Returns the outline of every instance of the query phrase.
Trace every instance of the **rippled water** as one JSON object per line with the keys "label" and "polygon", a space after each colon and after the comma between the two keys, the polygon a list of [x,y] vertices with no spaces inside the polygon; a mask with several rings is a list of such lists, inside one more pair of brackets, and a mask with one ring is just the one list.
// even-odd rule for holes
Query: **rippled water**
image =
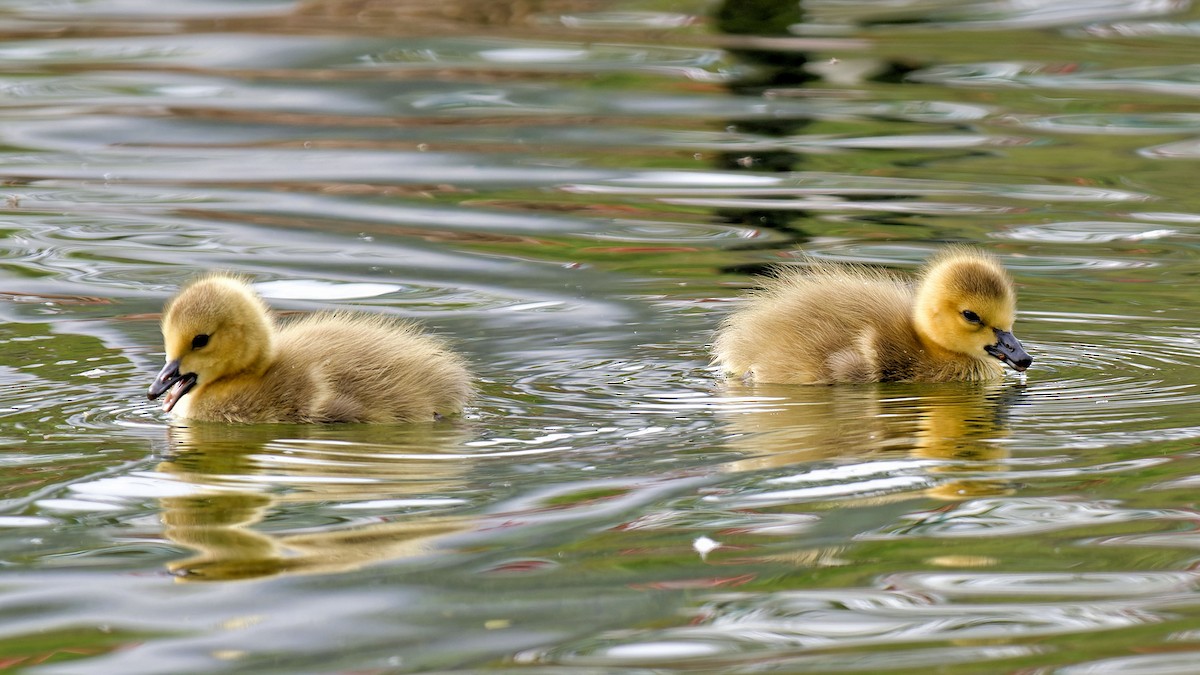
{"label": "rippled water", "polygon": [[[521,672],[1195,673],[1200,655],[1200,478],[1200,296],[1197,292],[1200,11],[1187,1],[605,3],[592,0],[438,4],[394,0],[0,2],[0,422],[3,510],[0,514],[0,667],[43,673],[387,673],[498,669]],[[457,342],[481,379],[481,396],[462,419],[426,427],[169,425],[143,392],[162,361],[156,312],[180,281],[211,267],[242,271],[284,312],[350,307],[420,319]],[[707,363],[711,331],[765,267],[811,256],[912,270],[943,242],[974,242],[999,254],[1020,285],[1019,334],[1036,361],[1029,373],[994,384],[744,387],[721,381]]]}

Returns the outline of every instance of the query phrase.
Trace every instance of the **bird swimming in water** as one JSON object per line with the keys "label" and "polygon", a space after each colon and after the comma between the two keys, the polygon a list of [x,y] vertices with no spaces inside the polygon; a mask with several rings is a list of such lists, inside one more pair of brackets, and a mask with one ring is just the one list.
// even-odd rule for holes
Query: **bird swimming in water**
{"label": "bird swimming in water", "polygon": [[881,270],[858,265],[816,262],[805,268],[782,270],[721,323],[713,346],[714,362],[731,375],[755,382],[805,384],[884,382],[936,382],[1002,378],[1004,364],[1023,373],[1033,362],[1012,332],[1017,298],[1012,280],[996,258],[973,248],[953,246],[934,256],[924,267],[915,283]]}
{"label": "bird swimming in water", "polygon": [[237,423],[284,422],[296,423],[429,421],[460,411],[474,390],[464,361],[440,339],[425,333],[412,323],[379,316],[341,312],[318,313],[277,326],[267,306],[247,282],[235,276],[220,273],[203,276],[184,286],[165,306],[161,324],[167,362],[148,390],[150,401],[164,395],[162,408],[179,418]]}

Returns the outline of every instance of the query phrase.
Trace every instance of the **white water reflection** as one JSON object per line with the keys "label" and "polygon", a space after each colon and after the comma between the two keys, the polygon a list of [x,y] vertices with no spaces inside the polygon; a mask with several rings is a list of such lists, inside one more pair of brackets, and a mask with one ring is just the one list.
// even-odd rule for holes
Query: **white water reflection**
{"label": "white water reflection", "polygon": [[[1004,640],[1021,641],[1073,632],[1118,630],[1159,623],[1166,617],[1150,609],[1135,609],[1107,602],[1026,603],[1022,605],[943,603],[931,597],[913,593],[865,589],[847,589],[841,592],[817,591],[714,595],[692,608],[692,625],[667,629],[615,632],[556,651],[522,655],[522,660],[548,662],[571,666],[646,667],[667,658],[676,666],[715,667],[737,663],[749,655],[776,663],[832,663],[829,658],[815,655],[800,661],[806,652],[900,644],[936,645],[953,641],[982,640],[1004,636]],[[856,672],[872,672],[883,663],[855,657],[853,666],[842,668]],[[993,659],[1037,652],[1017,645],[994,652]],[[883,654],[922,661],[921,651],[884,650]],[[971,649],[970,660],[990,658]]]}
{"label": "white water reflection", "polygon": [[1036,225],[1018,226],[994,235],[999,238],[1008,238],[1026,241],[1064,243],[1104,243],[1118,241],[1134,242],[1159,239],[1181,235],[1179,230],[1163,228],[1148,228],[1136,223],[1106,222],[1062,222],[1042,226]]}
{"label": "white water reflection", "polygon": [[903,517],[904,522],[881,531],[863,535],[872,538],[923,537],[961,538],[978,537],[1000,537],[1031,534],[1149,520],[1187,520],[1191,517],[1183,511],[1162,511],[1125,508],[1113,503],[1069,499],[1025,498],[986,498],[973,500],[955,506],[951,509],[909,514]]}
{"label": "white water reflection", "polygon": [[327,300],[359,299],[384,295],[402,290],[398,285],[370,283],[344,283],[338,284],[314,280],[280,280],[272,282],[260,282],[253,286],[265,299],[304,299]]}
{"label": "white water reflection", "polygon": [[889,587],[913,593],[935,593],[942,597],[961,598],[975,596],[998,597],[1088,597],[1101,598],[1121,596],[1145,596],[1149,597],[1189,592],[1195,589],[1200,580],[1195,574],[1183,572],[1107,573],[1018,573],[996,574],[974,572],[969,574],[941,573],[919,573],[890,575],[886,580]]}
{"label": "white water reflection", "polygon": [[1138,673],[1142,675],[1188,675],[1195,672],[1195,653],[1191,651],[1174,654],[1155,654],[1090,661],[1053,670],[1056,675],[1108,675],[1122,673]]}

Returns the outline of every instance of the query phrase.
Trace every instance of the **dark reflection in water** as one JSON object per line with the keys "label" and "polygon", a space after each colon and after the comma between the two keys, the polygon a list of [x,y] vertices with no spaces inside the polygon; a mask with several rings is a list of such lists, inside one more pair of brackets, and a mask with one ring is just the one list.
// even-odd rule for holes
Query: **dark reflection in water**
{"label": "dark reflection in water", "polygon": [[[784,95],[799,95],[804,85],[816,79],[808,70],[809,58],[807,52],[770,49],[741,48],[730,50],[729,54],[751,67],[746,75],[728,84],[732,95],[754,99]],[[714,28],[722,33],[764,37],[787,36],[790,28],[805,21],[801,3],[772,0],[754,0],[748,3],[729,0],[719,5],[714,14]],[[716,213],[727,223],[774,230],[785,235],[785,240],[746,245],[739,247],[778,249],[782,243],[800,245],[807,237],[797,222],[805,218],[804,211],[773,210],[768,207],[752,209],[721,209]],[[802,155],[787,149],[725,152],[718,156],[715,166],[720,170],[788,173],[802,168]],[[726,131],[749,134],[764,139],[781,139],[799,137],[812,121],[801,116],[776,120],[756,118],[732,119],[727,122]],[[724,271],[753,271],[759,267],[755,265],[747,269],[737,265]]]}

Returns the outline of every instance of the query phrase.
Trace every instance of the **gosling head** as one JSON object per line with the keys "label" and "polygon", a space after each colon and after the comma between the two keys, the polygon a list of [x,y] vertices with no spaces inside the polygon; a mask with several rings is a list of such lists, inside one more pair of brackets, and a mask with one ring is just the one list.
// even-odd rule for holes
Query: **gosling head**
{"label": "gosling head", "polygon": [[1004,363],[1019,372],[1025,371],[1033,362],[1012,332],[1016,309],[1016,298],[1012,280],[997,260],[981,252],[965,248],[953,248],[930,261],[922,276],[914,308],[914,324],[924,340],[945,350],[992,363]]}
{"label": "gosling head", "polygon": [[151,401],[166,392],[162,408],[169,412],[182,397],[197,387],[204,387],[225,377],[265,369],[272,353],[271,324],[267,306],[242,279],[222,274],[214,274],[197,279],[186,286],[165,306],[161,325],[167,362],[149,388],[148,397]]}

